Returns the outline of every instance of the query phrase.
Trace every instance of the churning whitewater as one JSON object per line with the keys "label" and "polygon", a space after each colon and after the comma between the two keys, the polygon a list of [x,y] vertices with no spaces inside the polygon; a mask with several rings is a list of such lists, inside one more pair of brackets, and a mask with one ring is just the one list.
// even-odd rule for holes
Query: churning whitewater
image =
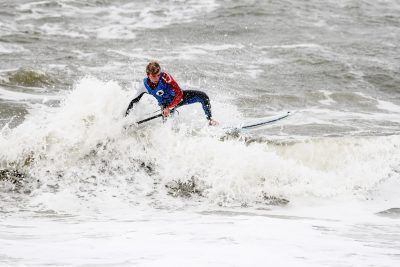
{"label": "churning whitewater", "polygon": [[[300,1],[204,0],[144,1],[7,0],[0,2],[0,266],[267,266],[398,266],[400,262],[400,100],[399,81],[400,6],[398,1]],[[162,69],[172,75],[183,90],[200,90],[210,97],[213,116],[220,124],[215,127],[209,126],[199,103],[183,106],[165,121],[159,118],[137,125],[137,121],[159,114],[160,109],[152,95],[144,95],[125,118],[125,112],[130,102],[138,93],[146,75],[146,65],[153,60],[160,62]],[[291,111],[292,116],[255,129],[227,131],[233,127],[261,121]]]}
{"label": "churning whitewater", "polygon": [[[294,142],[284,141],[252,140],[243,136],[231,136],[220,129],[208,128],[204,122],[190,117],[194,115],[178,116],[164,124],[157,121],[144,126],[137,126],[134,122],[152,111],[150,97],[136,108],[133,116],[125,119],[123,115],[130,94],[113,81],[107,82],[91,77],[81,79],[67,94],[59,107],[39,106],[29,114],[22,124],[12,129],[6,126],[2,130],[1,148],[3,165],[25,175],[24,186],[39,187],[33,194],[41,198],[42,194],[53,195],[55,201],[40,203],[41,208],[54,209],[55,203],[66,201],[57,194],[67,194],[77,202],[84,201],[103,196],[116,196],[121,200],[150,201],[157,197],[168,207],[168,194],[195,195],[200,201],[224,206],[239,205],[253,205],[268,201],[270,197],[290,199],[303,196],[311,196],[319,198],[334,198],[340,196],[352,196],[366,200],[379,190],[380,186],[397,178],[400,157],[398,136],[323,138]],[[231,115],[237,112],[233,106],[221,105],[220,118]],[[176,188],[180,183],[188,184],[187,192],[173,192]],[[18,190],[21,185],[10,180],[10,184],[2,187]],[[181,110],[180,114],[191,111]]]}

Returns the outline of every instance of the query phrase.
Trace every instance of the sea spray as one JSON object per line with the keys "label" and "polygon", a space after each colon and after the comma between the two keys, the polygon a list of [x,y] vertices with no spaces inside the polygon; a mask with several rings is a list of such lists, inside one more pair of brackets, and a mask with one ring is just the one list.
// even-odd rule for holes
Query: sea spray
{"label": "sea spray", "polygon": [[[86,77],[78,82],[59,107],[42,106],[33,111],[21,125],[1,134],[1,162],[22,162],[31,156],[31,161],[25,169],[31,178],[41,181],[42,186],[34,192],[36,204],[53,194],[51,207],[57,209],[57,202],[63,207],[63,196],[76,201],[117,198],[128,203],[150,203],[155,200],[161,205],[172,203],[169,195],[185,197],[195,196],[203,202],[215,205],[253,205],[257,203],[273,204],[273,199],[320,198],[332,198],[345,195],[366,198],[382,183],[391,177],[398,165],[400,156],[398,148],[400,143],[399,136],[373,137],[349,137],[310,139],[305,141],[275,142],[247,142],[245,138],[222,138],[225,134],[223,130],[195,123],[183,115],[178,120],[171,119],[164,123],[160,121],[138,126],[133,122],[152,110],[154,103],[148,98],[138,105],[130,116],[124,118],[124,112],[131,94],[112,81],[105,82],[92,77]],[[51,203],[39,203],[43,207]]]}

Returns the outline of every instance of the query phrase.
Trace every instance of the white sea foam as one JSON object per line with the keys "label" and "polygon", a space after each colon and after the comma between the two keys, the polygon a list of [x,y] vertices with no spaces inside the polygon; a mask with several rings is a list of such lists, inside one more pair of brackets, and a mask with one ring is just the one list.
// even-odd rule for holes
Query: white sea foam
{"label": "white sea foam", "polygon": [[378,103],[377,107],[380,109],[386,110],[397,113],[400,113],[400,106],[388,101],[378,100],[377,99]]}
{"label": "white sea foam", "polygon": [[259,75],[263,73],[263,70],[258,67],[259,66],[252,65],[247,67],[247,72],[250,77],[254,79],[256,79]]}
{"label": "white sea foam", "polygon": [[400,106],[388,101],[381,100],[368,95],[364,93],[359,92],[355,92],[355,94],[359,95],[365,98],[373,100],[377,102],[377,104],[376,106],[380,109],[390,111],[396,113],[400,113]]}
{"label": "white sea foam", "polygon": [[[162,28],[172,24],[190,22],[195,18],[204,14],[211,12],[217,8],[218,4],[212,0],[206,0],[196,1],[188,0],[184,1],[178,0],[177,1],[157,2],[145,2],[125,3],[117,5],[89,5],[83,6],[79,3],[75,1],[61,1],[56,3],[52,1],[45,1],[21,4],[16,8],[20,11],[16,20],[26,28],[25,21],[37,20],[47,18],[63,18],[61,20],[34,27],[34,29],[50,35],[64,35],[72,37],[95,37],[103,39],[135,39],[137,30]],[[87,18],[84,24],[78,26],[68,21],[77,18]]]}
{"label": "white sea foam", "polygon": [[263,48],[278,48],[289,49],[306,48],[310,48],[315,49],[313,48],[320,49],[324,47],[318,44],[312,43],[298,43],[300,44],[295,44],[277,45],[263,46]]}
{"label": "white sea foam", "polygon": [[34,101],[40,100],[41,102],[45,102],[49,100],[58,100],[62,99],[62,95],[57,95],[41,94],[21,92],[15,91],[11,91],[0,87],[0,95],[2,99],[7,100],[15,101],[28,102],[32,100],[36,100]]}
{"label": "white sea foam", "polygon": [[73,38],[88,38],[90,37],[86,34],[83,34],[79,32],[78,33],[78,29],[74,31],[75,30],[65,30],[65,29],[62,25],[58,24],[52,24],[46,23],[41,26],[38,27],[38,29],[42,32],[47,35],[58,35],[67,36]]}
{"label": "white sea foam", "polygon": [[0,54],[2,53],[6,54],[19,53],[30,51],[24,48],[24,47],[20,45],[12,44],[0,43]]}
{"label": "white sea foam", "polygon": [[201,45],[191,45],[177,46],[166,55],[160,53],[159,58],[166,60],[172,60],[178,58],[185,60],[192,60],[196,59],[201,58],[211,53],[216,53],[226,51],[234,51],[239,50],[245,47],[241,44],[225,44],[221,45],[211,44],[203,44]]}
{"label": "white sea foam", "polygon": [[[366,124],[370,125],[368,131],[376,130],[380,131],[384,128],[379,128],[379,123],[387,122],[396,123],[394,124],[400,123],[400,118],[397,113],[393,112],[389,113],[375,112],[352,112],[344,110],[334,110],[326,108],[318,107],[320,108],[309,108],[301,110],[296,114],[297,119],[291,121],[291,125],[304,125],[311,124],[332,125],[354,127],[359,127],[359,125],[355,124],[354,125],[354,121],[362,121]],[[389,124],[387,129],[393,132],[397,132],[398,128],[396,125],[391,126]],[[360,129],[364,129],[361,126]]]}
{"label": "white sea foam", "polygon": [[191,46],[187,48],[197,48],[208,51],[215,51],[232,50],[230,49],[239,50],[245,48],[245,46],[241,44],[225,44],[219,45],[207,44],[203,44],[201,45]]}
{"label": "white sea foam", "polygon": [[267,265],[282,266],[335,266],[345,264],[356,266],[370,265],[375,266],[396,266],[397,258],[389,256],[397,253],[396,242],[380,232],[386,230],[396,230],[394,222],[384,221],[385,227],[381,223],[352,225],[342,221],[280,215],[271,215],[266,212],[241,212],[227,210],[198,213],[188,212],[152,211],[116,209],[113,217],[102,214],[101,218],[77,217],[47,214],[13,218],[9,216],[3,219],[2,235],[5,240],[1,252],[9,257],[2,260],[13,265],[17,263],[35,265],[104,265],[127,266],[132,265],[155,266],[263,266]]}
{"label": "white sea foam", "polygon": [[324,100],[320,100],[319,102],[324,105],[331,105],[337,102],[335,101],[330,97],[332,94],[332,92],[325,90],[318,90],[323,93],[325,98]]}
{"label": "white sea foam", "polygon": [[[194,177],[199,180],[205,197],[204,201],[215,204],[230,205],[234,203],[255,203],[262,200],[263,194],[293,198],[315,197],[320,198],[334,198],[338,196],[355,196],[362,199],[367,197],[382,183],[391,178],[398,166],[400,140],[398,136],[361,138],[329,138],[302,142],[287,146],[259,143],[248,145],[237,139],[221,141],[219,130],[206,127],[200,106],[195,105],[187,106],[176,119],[163,124],[151,122],[140,127],[131,126],[124,130],[124,126],[148,115],[156,106],[152,98],[145,96],[127,119],[122,116],[129,101],[130,93],[122,90],[117,83],[100,81],[92,78],[85,78],[78,83],[60,108],[39,107],[21,125],[11,130],[3,129],[0,141],[3,162],[22,161],[30,154],[37,159],[28,172],[50,186],[56,184],[62,194],[51,201],[43,199],[48,190],[38,191],[35,204],[62,211],[65,200],[63,194],[78,199],[83,195],[85,199],[94,193],[100,199],[117,194],[128,202],[133,198],[138,202],[148,202],[147,195],[154,191],[162,203],[166,196],[164,185],[174,180],[186,181]],[[229,106],[220,107],[214,103],[216,116],[230,116],[235,110]],[[151,166],[150,175],[143,166]],[[160,185],[155,187],[154,180]],[[63,179],[57,178],[60,173]]]}
{"label": "white sea foam", "polygon": [[14,33],[16,30],[17,32],[17,25],[14,24],[9,21],[5,20],[4,22],[2,21],[1,20],[3,18],[0,18],[0,32],[0,36],[8,35]]}

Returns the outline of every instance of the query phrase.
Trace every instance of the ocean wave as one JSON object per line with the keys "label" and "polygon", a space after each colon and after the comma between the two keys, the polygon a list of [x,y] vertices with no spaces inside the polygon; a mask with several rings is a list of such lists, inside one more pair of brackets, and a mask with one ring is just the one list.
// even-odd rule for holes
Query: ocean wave
{"label": "ocean wave", "polygon": [[29,87],[42,87],[49,86],[55,83],[54,79],[52,78],[48,75],[42,72],[30,69],[29,69],[22,68],[15,71],[8,72],[7,75],[7,80],[2,82],[8,83],[12,85],[19,85]]}
{"label": "ocean wave", "polygon": [[[1,53],[8,54],[12,54],[28,52],[28,50],[23,47],[23,46],[15,44],[0,43],[0,55]],[[0,25],[1,27],[1,23]],[[1,32],[0,34],[1,36]]]}
{"label": "ocean wave", "polygon": [[[27,3],[21,4],[16,6],[17,14],[16,21],[18,21],[18,27],[29,25],[33,27],[32,30],[47,35],[58,35],[79,38],[122,39],[134,39],[138,31],[145,29],[156,29],[165,27],[172,24],[190,22],[195,18],[216,9],[218,5],[215,1],[211,0],[194,1],[190,0],[176,0],[165,2],[138,2],[122,1],[119,5],[106,2],[98,2],[94,3],[86,2],[82,3],[77,1],[44,1]],[[78,22],[82,20],[83,24]]]}
{"label": "ocean wave", "polygon": [[221,138],[226,134],[219,129],[205,127],[199,122],[180,118],[179,124],[171,120],[164,124],[152,123],[138,127],[133,122],[151,111],[152,99],[144,99],[144,104],[139,105],[128,118],[122,117],[130,95],[114,82],[103,82],[94,78],[85,78],[79,82],[58,108],[39,107],[31,112],[23,123],[14,129],[3,128],[0,135],[1,169],[25,174],[35,181],[40,180],[40,186],[29,196],[38,201],[47,201],[50,195],[53,203],[40,203],[56,209],[57,203],[62,203],[64,193],[78,201],[106,197],[141,203],[160,203],[167,206],[171,201],[171,196],[193,198],[214,205],[253,205],[261,203],[267,204],[274,199],[294,200],[304,198],[317,198],[328,199],[344,196],[366,199],[375,194],[385,194],[378,189],[389,180],[398,179],[400,136],[323,138],[285,142],[272,142],[268,139],[255,142],[248,142],[239,136],[235,138]]}

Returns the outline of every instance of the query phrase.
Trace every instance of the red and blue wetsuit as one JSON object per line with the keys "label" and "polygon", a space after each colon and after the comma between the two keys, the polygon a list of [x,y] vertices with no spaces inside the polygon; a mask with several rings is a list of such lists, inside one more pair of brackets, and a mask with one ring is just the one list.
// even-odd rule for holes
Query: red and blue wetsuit
{"label": "red and blue wetsuit", "polygon": [[150,94],[155,97],[158,102],[159,106],[163,108],[168,108],[172,110],[180,106],[195,103],[201,103],[208,120],[211,120],[212,115],[211,112],[211,107],[210,103],[209,98],[204,92],[193,90],[182,90],[177,83],[172,77],[172,76],[165,72],[160,72],[160,78],[158,83],[152,83],[148,77],[144,78],[144,87],[139,91],[137,96],[131,101],[127,109],[126,114],[127,115],[133,106],[133,104],[138,102],[142,96],[146,93]]}

